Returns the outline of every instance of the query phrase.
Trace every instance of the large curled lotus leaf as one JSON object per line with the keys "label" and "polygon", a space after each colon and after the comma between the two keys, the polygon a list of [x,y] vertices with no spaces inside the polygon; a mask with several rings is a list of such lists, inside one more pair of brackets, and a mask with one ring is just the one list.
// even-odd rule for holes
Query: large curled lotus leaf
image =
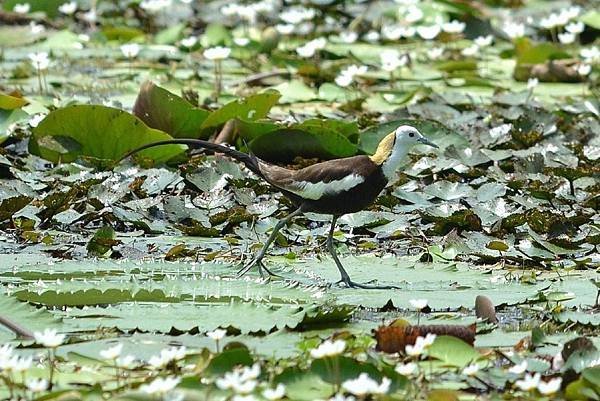
{"label": "large curled lotus leaf", "polygon": [[352,156],[356,154],[356,146],[353,144],[343,135],[334,131],[308,131],[290,128],[285,128],[269,132],[253,140],[249,145],[250,148],[254,154],[263,159],[275,162],[290,162],[299,156],[306,158],[316,158],[324,160],[346,157]]}
{"label": "large curled lotus leaf", "polygon": [[249,121],[254,121],[265,118],[273,106],[279,101],[281,95],[278,91],[269,90],[262,93],[257,94],[241,99],[235,100],[226,104],[213,112],[206,118],[201,126],[202,130],[209,130],[220,126],[231,119],[237,119]]}
{"label": "large curled lotus leaf", "polygon": [[[167,133],[148,127],[138,118],[122,110],[99,105],[73,105],[53,111],[34,129],[32,139],[29,143],[29,149],[31,153],[53,162],[72,162],[81,156],[109,160],[117,160],[130,150],[152,142],[173,139]],[[165,161],[182,152],[183,147],[179,145],[167,145],[146,150],[139,152],[139,156],[159,162]]]}
{"label": "large curled lotus leaf", "polygon": [[146,123],[149,127],[163,131],[177,138],[200,138],[202,130],[202,125],[209,115],[209,111],[197,108],[184,99],[156,85],[152,81],[147,81],[142,84],[133,108],[133,114]]}

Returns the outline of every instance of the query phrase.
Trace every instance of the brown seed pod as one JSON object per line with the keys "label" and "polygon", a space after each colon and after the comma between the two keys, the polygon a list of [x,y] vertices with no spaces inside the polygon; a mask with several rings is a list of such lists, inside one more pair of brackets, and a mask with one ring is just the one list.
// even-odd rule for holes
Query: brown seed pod
{"label": "brown seed pod", "polygon": [[453,325],[431,325],[409,326],[381,326],[375,332],[374,336],[377,342],[376,349],[383,352],[390,353],[404,352],[406,345],[414,345],[416,341],[417,337],[423,337],[430,333],[438,335],[446,335],[456,337],[471,345],[475,342],[476,326],[477,325],[473,324],[469,326]]}

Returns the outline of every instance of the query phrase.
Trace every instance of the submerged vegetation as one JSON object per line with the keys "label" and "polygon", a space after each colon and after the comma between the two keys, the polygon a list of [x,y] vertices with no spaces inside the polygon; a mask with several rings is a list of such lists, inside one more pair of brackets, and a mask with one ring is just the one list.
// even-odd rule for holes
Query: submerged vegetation
{"label": "submerged vegetation", "polygon": [[[600,400],[599,270],[600,122],[600,13],[593,1],[308,0],[304,1],[82,0],[3,0],[0,7],[0,369],[0,400],[432,400]],[[335,235],[337,249],[354,281],[397,285],[399,290],[363,290],[331,285],[337,278],[336,266],[324,250],[330,217],[307,213],[282,229],[265,264],[285,278],[262,279],[255,271],[241,278],[234,273],[262,246],[277,221],[292,210],[289,201],[237,163],[225,157],[172,145],[149,149],[126,161],[118,160],[136,146],[172,138],[198,138],[228,144],[284,167],[301,168],[319,161],[373,153],[380,139],[401,125],[414,125],[440,149],[417,145],[397,177],[369,209],[340,217]]]}

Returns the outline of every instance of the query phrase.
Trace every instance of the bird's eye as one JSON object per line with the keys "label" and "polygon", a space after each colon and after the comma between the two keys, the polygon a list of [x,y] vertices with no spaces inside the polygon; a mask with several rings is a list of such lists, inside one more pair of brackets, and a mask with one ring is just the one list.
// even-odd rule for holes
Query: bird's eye
{"label": "bird's eye", "polygon": [[410,132],[409,135],[409,137],[413,137],[416,135],[412,132]]}

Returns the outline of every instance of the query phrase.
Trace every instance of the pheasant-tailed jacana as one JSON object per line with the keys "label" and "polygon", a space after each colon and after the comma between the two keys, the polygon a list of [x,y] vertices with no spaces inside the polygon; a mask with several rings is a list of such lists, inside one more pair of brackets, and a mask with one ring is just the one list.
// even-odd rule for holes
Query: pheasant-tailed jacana
{"label": "pheasant-tailed jacana", "polygon": [[379,144],[375,154],[370,156],[362,155],[325,161],[297,170],[292,170],[271,164],[251,154],[247,154],[228,147],[201,140],[189,139],[175,139],[151,143],[128,152],[121,160],[147,148],[163,145],[183,144],[193,148],[202,148],[228,155],[241,162],[250,170],[283,193],[298,208],[278,222],[258,255],[241,269],[239,274],[243,275],[256,265],[260,273],[264,269],[271,274],[262,261],[269,247],[276,237],[280,229],[294,217],[305,212],[313,212],[323,214],[329,214],[333,216],[326,244],[341,275],[340,282],[349,287],[385,289],[396,287],[361,284],[352,281],[339,259],[333,244],[333,236],[337,219],[342,215],[362,210],[371,204],[390,181],[394,179],[399,166],[412,147],[418,143],[438,147],[426,138],[415,128],[404,125],[384,137]]}

